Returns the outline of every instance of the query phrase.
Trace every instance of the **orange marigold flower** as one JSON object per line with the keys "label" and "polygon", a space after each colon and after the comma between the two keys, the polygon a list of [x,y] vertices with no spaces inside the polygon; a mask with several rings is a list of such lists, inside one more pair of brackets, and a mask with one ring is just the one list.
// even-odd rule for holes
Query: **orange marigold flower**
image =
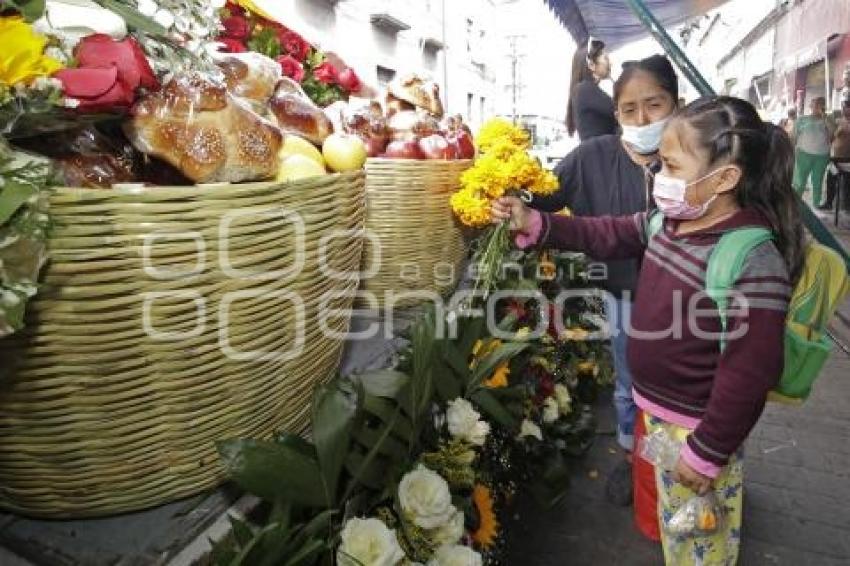
{"label": "orange marigold flower", "polygon": [[494,545],[498,536],[500,527],[494,508],[494,503],[491,491],[487,486],[481,484],[477,484],[474,488],[472,498],[478,514],[479,520],[479,525],[477,530],[472,534],[472,538],[477,545],[484,549],[488,549]]}

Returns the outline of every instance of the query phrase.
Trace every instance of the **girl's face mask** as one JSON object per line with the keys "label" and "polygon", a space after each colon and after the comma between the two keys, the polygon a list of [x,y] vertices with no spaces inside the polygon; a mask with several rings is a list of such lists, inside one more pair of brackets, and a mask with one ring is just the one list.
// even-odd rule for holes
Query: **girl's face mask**
{"label": "girl's face mask", "polygon": [[629,144],[636,152],[642,155],[649,155],[655,153],[659,148],[663,131],[670,117],[642,126],[638,126],[622,125],[622,140]]}
{"label": "girl's face mask", "polygon": [[684,180],[664,175],[659,173],[654,177],[653,195],[659,210],[665,217],[678,220],[693,220],[704,216],[712,202],[719,196],[715,193],[708,201],[699,205],[693,205],[688,203],[685,196],[688,187],[692,186],[718,173],[722,169],[717,169],[696,180],[689,183]]}

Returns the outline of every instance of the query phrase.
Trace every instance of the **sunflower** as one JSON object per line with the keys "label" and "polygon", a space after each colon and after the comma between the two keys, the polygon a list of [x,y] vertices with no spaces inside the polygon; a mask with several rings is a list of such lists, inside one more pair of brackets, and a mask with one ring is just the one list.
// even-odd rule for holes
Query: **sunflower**
{"label": "sunflower", "polygon": [[477,545],[486,550],[494,545],[499,533],[500,526],[494,510],[494,503],[492,494],[490,490],[487,486],[481,484],[477,484],[474,488],[472,497],[478,515],[479,521],[478,529],[472,533],[472,538]]}
{"label": "sunflower", "polygon": [[551,281],[555,279],[557,270],[555,263],[552,261],[548,252],[544,252],[540,257],[538,274],[540,279],[547,281]]}

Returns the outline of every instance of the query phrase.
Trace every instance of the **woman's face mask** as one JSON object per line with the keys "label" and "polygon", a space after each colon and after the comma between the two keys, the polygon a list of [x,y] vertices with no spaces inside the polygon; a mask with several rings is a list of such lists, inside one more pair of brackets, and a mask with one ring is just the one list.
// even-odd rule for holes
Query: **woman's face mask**
{"label": "woman's face mask", "polygon": [[660,145],[662,133],[670,117],[642,126],[622,125],[622,140],[627,143],[638,153],[642,155],[649,155],[657,152]]}

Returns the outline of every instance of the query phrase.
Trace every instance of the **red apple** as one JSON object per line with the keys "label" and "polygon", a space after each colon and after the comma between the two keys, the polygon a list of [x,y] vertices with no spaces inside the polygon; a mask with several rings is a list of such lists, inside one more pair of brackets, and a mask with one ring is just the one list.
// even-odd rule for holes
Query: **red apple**
{"label": "red apple", "polygon": [[407,141],[400,140],[390,142],[387,147],[384,156],[388,158],[409,159],[424,159],[425,157],[419,147],[418,142],[409,140]]}
{"label": "red apple", "polygon": [[475,157],[476,151],[472,138],[465,130],[461,129],[456,133],[452,134],[447,137],[449,144],[452,148],[456,159],[472,159]]}
{"label": "red apple", "polygon": [[367,153],[369,157],[377,157],[383,154],[386,150],[388,141],[386,137],[371,135],[360,135],[361,138],[365,144],[367,149]]}
{"label": "red apple", "polygon": [[419,147],[426,159],[439,159],[446,160],[453,159],[455,153],[450,147],[446,138],[438,134],[434,134],[419,140]]}

